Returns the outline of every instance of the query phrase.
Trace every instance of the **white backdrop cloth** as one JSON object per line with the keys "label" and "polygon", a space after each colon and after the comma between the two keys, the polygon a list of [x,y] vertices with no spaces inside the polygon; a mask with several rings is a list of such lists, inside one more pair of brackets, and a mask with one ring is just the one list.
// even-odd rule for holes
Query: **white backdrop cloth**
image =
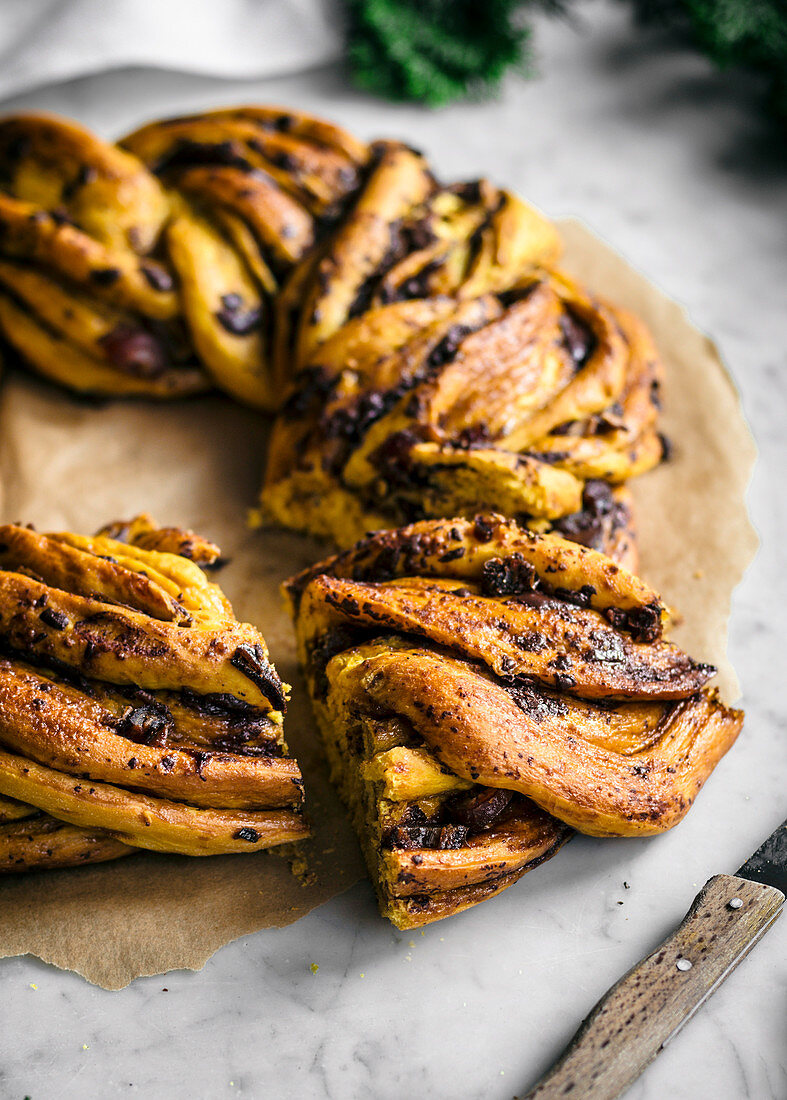
{"label": "white backdrop cloth", "polygon": [[310,68],[335,60],[342,47],[342,13],[337,0],[0,0],[0,99],[32,88],[84,75],[129,66],[155,67],[232,79],[275,76]]}

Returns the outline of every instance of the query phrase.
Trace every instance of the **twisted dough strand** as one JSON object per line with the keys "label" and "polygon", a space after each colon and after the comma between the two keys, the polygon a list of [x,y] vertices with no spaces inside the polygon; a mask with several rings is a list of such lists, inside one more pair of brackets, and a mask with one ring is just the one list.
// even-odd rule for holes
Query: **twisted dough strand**
{"label": "twisted dough strand", "polygon": [[594,296],[559,272],[560,240],[554,225],[521,199],[486,180],[445,185],[437,181],[423,155],[396,141],[361,143],[336,126],[302,113],[267,107],[241,107],[152,122],[111,146],[67,119],[23,114],[0,122],[0,332],[21,357],[54,381],[82,392],[172,398],[218,386],[242,402],[279,415],[270,444],[262,507],[264,517],[348,544],[370,528],[494,509],[544,531],[568,521],[566,532],[635,565],[633,528],[625,492],[608,489],[658,464],[664,452],[657,426],[661,367],[649,336],[637,319]]}
{"label": "twisted dough strand", "polygon": [[309,568],[286,584],[303,664],[332,771],[360,837],[384,913],[399,927],[415,927],[482,900],[557,851],[574,829],[597,836],[644,836],[672,828],[685,815],[707,777],[738,735],[743,715],[723,706],[707,683],[716,670],[691,658],[663,636],[669,619],[658,595],[606,556],[553,535],[535,535],[505,517],[480,515],[473,520],[423,521],[400,530],[376,532],[345,552]]}
{"label": "twisted dough strand", "polygon": [[[158,527],[148,516],[141,516],[89,538],[68,532],[44,534],[10,524],[0,530],[0,870],[70,865],[127,854],[127,846],[195,855],[243,852],[300,839],[309,833],[302,812],[302,781],[296,761],[287,757],[281,729],[287,691],[270,662],[263,638],[251,625],[238,623],[225,596],[202,570],[219,559],[219,548],[189,531]],[[70,827],[64,832],[51,825],[50,817]]]}

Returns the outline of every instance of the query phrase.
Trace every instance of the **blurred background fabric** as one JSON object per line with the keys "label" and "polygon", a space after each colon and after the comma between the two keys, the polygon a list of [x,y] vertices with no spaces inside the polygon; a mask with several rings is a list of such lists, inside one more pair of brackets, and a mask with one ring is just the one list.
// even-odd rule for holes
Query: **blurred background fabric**
{"label": "blurred background fabric", "polygon": [[47,84],[117,68],[144,66],[230,78],[268,77],[304,70],[336,60],[343,52],[343,10],[338,0],[2,0],[0,7],[0,98]]}

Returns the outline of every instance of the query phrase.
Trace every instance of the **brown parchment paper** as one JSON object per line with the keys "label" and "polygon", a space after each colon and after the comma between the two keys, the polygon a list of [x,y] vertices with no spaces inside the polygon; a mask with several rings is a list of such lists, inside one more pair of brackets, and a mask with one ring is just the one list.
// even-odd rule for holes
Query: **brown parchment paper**
{"label": "brown parchment paper", "polygon": [[[327,778],[314,735],[305,690],[296,667],[290,623],[280,603],[279,583],[326,552],[324,547],[283,531],[249,531],[244,520],[260,483],[267,428],[265,418],[216,395],[172,405],[81,402],[27,375],[11,372],[0,391],[0,520],[32,522],[40,529],[91,531],[109,520],[149,510],[162,523],[187,525],[217,540],[231,560],[218,577],[240,617],[261,627],[282,677],[294,686],[286,724],[287,739],[302,767],[315,834],[307,853],[313,881],[305,884],[291,874],[286,859],[273,853],[197,859],[141,853],[114,863],[57,872],[0,877],[0,956],[30,953],[112,990],[136,978],[177,968],[199,969],[217,948],[248,932],[289,924],[358,881],[363,872],[357,845]],[[565,268],[595,289],[639,313],[650,326],[667,365],[664,429],[675,445],[672,461],[635,483],[643,574],[684,617],[673,636],[696,657],[718,665],[721,691],[730,702],[738,696],[738,683],[725,655],[730,596],[757,545],[743,499],[756,452],[733,387],[710,340],[691,326],[684,312],[575,220],[561,222],[566,244]]]}

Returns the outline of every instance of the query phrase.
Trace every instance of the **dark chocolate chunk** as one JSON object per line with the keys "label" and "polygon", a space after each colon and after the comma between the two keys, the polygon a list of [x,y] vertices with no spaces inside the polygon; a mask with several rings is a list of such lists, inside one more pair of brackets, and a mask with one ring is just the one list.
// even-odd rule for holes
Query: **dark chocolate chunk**
{"label": "dark chocolate chunk", "polygon": [[222,165],[238,167],[248,170],[252,165],[242,153],[242,147],[233,141],[227,140],[216,143],[197,142],[187,139],[181,139],[151,167],[157,175],[172,169],[188,168],[197,165]]}
{"label": "dark chocolate chunk", "polygon": [[155,700],[130,709],[118,722],[117,733],[139,744],[160,746],[165,744],[167,737],[174,728],[174,722],[167,707]]}
{"label": "dark chocolate chunk", "polygon": [[120,269],[115,268],[99,268],[91,270],[89,276],[90,280],[97,285],[107,287],[112,285],[117,282],[121,275]]}
{"label": "dark chocolate chunk", "polygon": [[233,335],[245,336],[261,326],[262,320],[262,312],[260,308],[254,307],[246,310],[242,309],[243,303],[242,295],[235,293],[230,293],[222,297],[222,309],[216,312],[215,316],[224,329]]}
{"label": "dark chocolate chunk", "polygon": [[640,608],[626,609],[609,608],[604,612],[605,616],[615,628],[628,632],[635,641],[650,642],[656,641],[661,634],[661,608],[655,604],[650,604]]}
{"label": "dark chocolate chunk", "polygon": [[521,554],[515,553],[506,558],[492,558],[485,563],[482,570],[481,587],[484,595],[498,597],[518,595],[531,591],[536,587],[538,582],[534,566],[525,560]]}
{"label": "dark chocolate chunk", "polygon": [[477,515],[474,520],[473,533],[478,541],[482,543],[487,543],[492,540],[494,529],[494,524],[486,517],[482,515]]}
{"label": "dark chocolate chunk", "polygon": [[462,341],[472,330],[467,325],[452,325],[440,342],[434,347],[427,360],[429,366],[435,368],[446,364],[454,359]]}
{"label": "dark chocolate chunk", "polygon": [[231,715],[244,720],[263,717],[262,711],[250,704],[228,693],[210,693],[200,694],[184,687],[181,691],[181,700],[184,705],[198,713],[210,716],[224,716]]}
{"label": "dark chocolate chunk", "polygon": [[148,284],[155,290],[162,292],[167,292],[173,290],[174,282],[171,275],[163,268],[157,265],[147,264],[141,264],[140,269]]}
{"label": "dark chocolate chunk", "polygon": [[613,535],[620,530],[628,526],[631,520],[630,511],[624,503],[615,500],[611,485],[601,480],[589,480],[584,486],[581,511],[558,519],[554,524],[555,531],[574,542],[598,550],[606,550]]}
{"label": "dark chocolate chunk", "polygon": [[69,623],[69,619],[64,613],[48,607],[44,607],[39,616],[40,620],[54,629],[59,630],[65,629]]}

